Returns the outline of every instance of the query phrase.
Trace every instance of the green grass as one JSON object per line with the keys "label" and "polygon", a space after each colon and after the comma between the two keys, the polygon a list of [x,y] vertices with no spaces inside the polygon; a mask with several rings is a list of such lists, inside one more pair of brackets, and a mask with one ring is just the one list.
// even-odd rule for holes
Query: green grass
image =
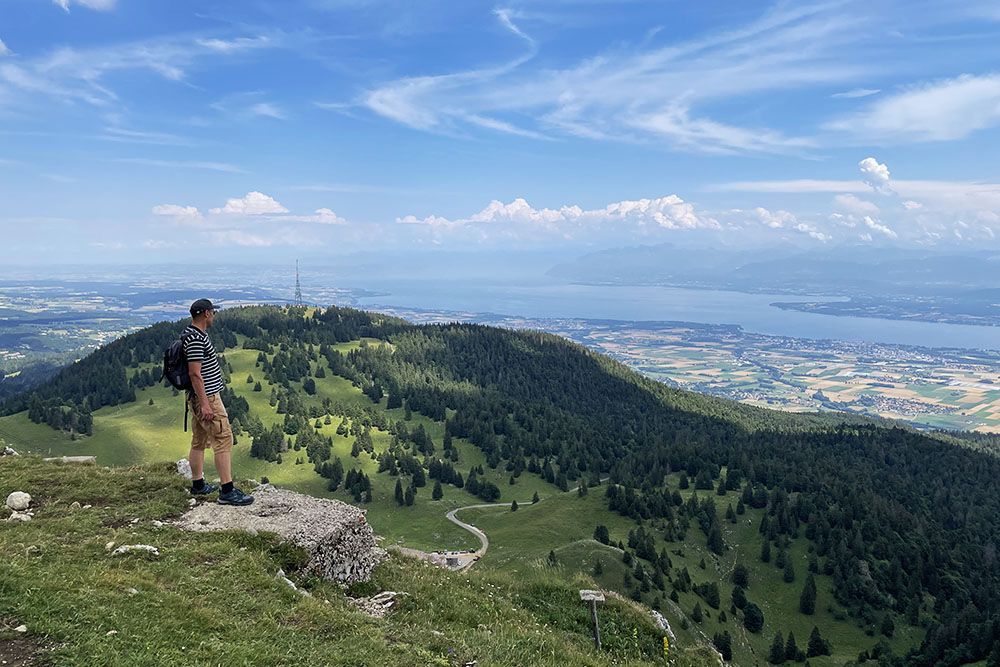
{"label": "green grass", "polygon": [[[385,589],[406,592],[398,609],[382,620],[370,619],[354,609],[341,587],[318,580],[300,580],[314,597],[299,597],[273,576],[279,566],[294,573],[301,556],[269,537],[232,533],[184,533],[168,525],[157,527],[151,522],[178,516],[187,505],[184,485],[167,464],[111,469],[46,463],[28,456],[0,459],[0,494],[24,488],[32,492],[37,515],[29,524],[0,523],[0,642],[12,638],[9,628],[24,622],[29,628],[28,640],[51,650],[45,658],[58,665],[284,665],[317,664],[370,665],[458,665],[472,660],[491,665],[550,665],[659,664],[660,635],[640,608],[612,600],[600,610],[606,648],[601,654],[592,649],[587,611],[577,598],[577,589],[593,582],[579,579],[569,583],[542,576],[518,577],[492,572],[458,575],[395,555],[377,569],[372,582],[354,587],[362,595]],[[109,557],[104,544],[148,543],[161,548],[161,558]],[[94,505],[89,509],[70,509],[73,501]]]}
{"label": "green grass", "polygon": [[[135,402],[119,406],[106,407],[94,412],[94,435],[73,441],[68,435],[29,421],[25,412],[0,418],[0,436],[20,451],[52,456],[95,455],[101,465],[124,466],[187,457],[190,445],[190,433],[183,432],[184,396],[172,396],[171,390],[158,386],[139,390]],[[340,456],[347,470],[352,466],[367,473],[373,484],[373,502],[365,506],[370,523],[388,542],[428,551],[477,548],[479,540],[444,517],[453,508],[483,502],[464,490],[445,484],[443,500],[432,501],[433,480],[418,491],[413,507],[399,507],[394,500],[395,477],[376,473],[378,463],[365,454],[353,459],[350,454],[354,438],[335,434],[342,417],[334,414],[331,425],[324,425],[319,432],[334,439],[333,456]],[[249,456],[249,437],[241,436],[232,456],[235,476],[258,480],[266,476],[272,483],[319,497],[330,497],[353,503],[353,498],[344,491],[328,492],[325,480],[315,473],[304,452],[287,451],[281,464],[267,462]],[[228,349],[224,356],[232,368],[230,387],[247,401],[252,411],[267,428],[284,420],[268,402],[272,388],[261,369],[255,366],[258,350]],[[535,475],[524,472],[513,486],[503,468],[489,469],[480,450],[461,438],[454,440],[461,460],[455,466],[467,478],[470,467],[482,464],[486,474],[480,478],[494,482],[502,491],[500,502],[529,501],[536,491],[542,498],[562,492]],[[344,378],[331,374],[324,360],[319,361],[327,372],[325,378],[316,378],[317,394],[311,397],[302,392],[307,405],[321,406],[324,398],[345,405],[373,407],[371,400]],[[443,442],[444,425],[414,412],[407,426],[422,424],[439,448]],[[392,436],[376,429],[372,433],[376,454],[388,448]],[[387,410],[385,397],[379,406],[392,421],[404,421],[404,409]],[[343,353],[360,345],[360,340],[335,346]],[[206,477],[215,475],[211,455],[206,456]],[[262,383],[262,392],[253,392],[253,384],[246,382],[248,375]],[[297,457],[307,462],[302,465],[294,465]],[[301,383],[292,384],[301,391]]]}
{"label": "green grass", "polygon": [[[728,550],[721,558],[708,551],[706,538],[696,524],[689,529],[685,542],[665,542],[654,521],[645,524],[657,536],[656,550],[666,547],[675,568],[687,568],[695,584],[716,580],[720,585],[721,611],[726,611],[727,621],[719,622],[719,611],[712,609],[693,592],[679,593],[679,611],[666,600],[672,586],[667,582],[665,593],[654,590],[642,595],[647,604],[659,595],[664,613],[675,632],[688,641],[696,640],[697,626],[703,640],[727,629],[733,637],[735,664],[764,663],[775,632],[780,631],[785,638],[791,629],[800,647],[804,649],[814,624],[833,646],[834,656],[811,658],[809,663],[818,667],[840,665],[877,643],[879,634],[870,636],[849,617],[837,618],[842,612],[832,596],[832,580],[823,574],[816,575],[818,594],[815,614],[807,617],[798,612],[799,597],[808,571],[808,539],[794,539],[788,553],[796,573],[795,581],[787,585],[779,568],[759,561],[762,539],[757,530],[764,510],[749,509],[734,526],[723,518],[727,504],[738,500],[735,492],[721,498],[713,492],[698,491],[699,498],[711,497],[716,500]],[[490,539],[490,550],[476,567],[523,576],[545,570],[556,576],[592,575],[595,559],[601,558],[604,572],[598,579],[603,586],[627,594],[622,582],[626,567],[621,561],[621,552],[591,540],[596,524],[607,525],[613,542],[627,542],[628,531],[636,526],[633,522],[607,509],[600,486],[581,499],[576,493],[561,494],[534,505],[521,506],[515,514],[503,508],[473,509],[462,511],[459,517],[485,531]],[[763,609],[766,628],[759,634],[746,633],[729,609],[733,589],[729,576],[737,560],[749,568],[751,582],[746,596]],[[898,655],[921,641],[924,630],[910,627],[897,617],[895,637],[890,642]],[[682,613],[689,618],[692,610],[697,602],[711,615],[698,625],[689,620],[691,632],[681,631]],[[555,551],[559,565],[554,569],[544,563],[549,550]],[[680,491],[686,501],[693,490]],[[677,477],[670,479],[672,489],[677,487]],[[707,566],[703,571],[699,565],[703,558]]]}

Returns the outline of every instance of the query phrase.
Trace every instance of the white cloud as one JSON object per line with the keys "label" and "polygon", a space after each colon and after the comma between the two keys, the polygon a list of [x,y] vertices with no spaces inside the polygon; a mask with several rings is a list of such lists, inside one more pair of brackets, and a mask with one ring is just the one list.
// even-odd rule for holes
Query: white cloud
{"label": "white cloud", "polygon": [[872,189],[862,181],[801,179],[791,180],[757,181],[741,181],[715,184],[704,187],[706,191],[722,191],[772,193],[839,193],[848,192],[867,193]]}
{"label": "white cloud", "polygon": [[630,223],[635,225],[666,229],[718,229],[721,225],[712,218],[699,215],[691,204],[674,195],[659,198],[621,201],[609,204],[601,209],[585,210],[576,205],[563,206],[558,209],[536,209],[521,197],[507,204],[494,200],[481,211],[466,218],[452,219],[434,215],[421,218],[411,215],[397,218],[397,222],[403,224],[422,224],[438,228],[449,228],[470,225],[498,225],[503,223],[555,229],[564,226],[578,226],[590,224]]}
{"label": "white cloud", "polygon": [[141,244],[143,248],[152,249],[161,249],[178,247],[177,243],[173,242],[155,239],[148,239]]}
{"label": "white cloud", "polygon": [[874,157],[867,157],[859,162],[858,166],[862,174],[864,181],[874,190],[885,193],[890,192],[890,173],[886,164],[879,163]]}
{"label": "white cloud", "polygon": [[10,50],[3,41],[4,40],[0,39],[0,56],[3,56],[11,54]]}
{"label": "white cloud", "polygon": [[348,224],[347,220],[339,216],[329,208],[321,208],[316,210],[313,215],[296,215],[282,216],[280,220],[300,222],[307,222],[328,225],[339,225]]}
{"label": "white cloud", "polygon": [[834,197],[834,205],[839,209],[858,216],[865,215],[878,215],[880,211],[879,207],[872,202],[860,199],[852,194],[841,194]]}
{"label": "white cloud", "polygon": [[893,239],[896,239],[898,235],[895,231],[871,217],[866,215],[861,218],[862,222],[871,230],[879,233]]}
{"label": "white cloud", "polygon": [[907,200],[902,202],[903,207],[907,210],[917,210],[923,207],[921,203],[911,200]]}
{"label": "white cloud", "polygon": [[262,35],[253,38],[247,37],[242,37],[228,40],[215,38],[209,39],[201,39],[195,40],[198,44],[213,51],[224,53],[230,53],[265,47],[271,44],[271,39],[267,36]]}
{"label": "white cloud", "polygon": [[892,140],[941,141],[960,139],[974,132],[1000,124],[1000,74],[976,76],[966,74],[958,77],[915,86],[899,93],[882,98],[864,110],[829,123],[827,128],[854,134],[860,138],[881,141]]}
{"label": "white cloud", "polygon": [[842,98],[851,99],[867,97],[878,94],[882,90],[878,89],[874,89],[859,88],[831,95],[832,98]]}
{"label": "white cloud", "polygon": [[153,215],[172,217],[179,220],[196,220],[202,217],[200,212],[195,206],[184,206],[173,204],[162,204],[153,207],[152,210]]}
{"label": "white cloud", "polygon": [[831,240],[832,237],[824,232],[820,231],[808,223],[801,222],[792,227],[797,231],[804,233],[814,239],[824,243]]}
{"label": "white cloud", "polygon": [[256,191],[251,191],[245,197],[228,199],[224,207],[209,209],[212,214],[253,215],[288,213],[287,209],[274,199],[266,194]]}
{"label": "white cloud", "polygon": [[798,222],[795,216],[791,213],[785,210],[771,211],[762,207],[758,207],[752,210],[754,214],[760,222],[772,229],[779,229],[788,226],[793,227]]}
{"label": "white cloud", "polygon": [[223,172],[226,173],[246,173],[243,169],[233,165],[225,163],[194,161],[175,161],[154,159],[136,158],[118,158],[111,160],[114,162],[147,166],[186,169],[198,169]]}
{"label": "white cloud", "polygon": [[[630,142],[651,142],[699,152],[800,152],[814,144],[808,138],[790,137],[767,127],[743,127],[708,116],[705,109],[714,102],[729,101],[744,96],[854,80],[868,67],[844,62],[843,46],[863,38],[865,17],[842,11],[836,3],[780,3],[747,24],[678,41],[644,40],[634,45],[618,44],[603,53],[590,53],[565,68],[533,67],[534,47],[525,55],[498,65],[431,76],[404,77],[378,85],[361,96],[358,103],[379,115],[418,130],[458,135],[472,126],[505,132],[556,134]],[[526,38],[508,9],[500,8],[494,13],[507,30]],[[475,122],[486,117],[490,123]]]}
{"label": "white cloud", "polygon": [[72,4],[80,5],[94,10],[103,11],[108,11],[114,8],[118,0],[53,0],[53,3],[59,6],[68,13]]}
{"label": "white cloud", "polygon": [[271,103],[262,102],[254,104],[250,107],[249,111],[252,115],[272,118],[282,120],[286,118],[284,111],[277,106]]}
{"label": "white cloud", "polygon": [[210,232],[209,237],[216,245],[234,245],[246,247],[269,247],[279,245],[305,245],[313,242],[309,239],[285,229],[271,234],[253,233],[240,230],[221,230]]}

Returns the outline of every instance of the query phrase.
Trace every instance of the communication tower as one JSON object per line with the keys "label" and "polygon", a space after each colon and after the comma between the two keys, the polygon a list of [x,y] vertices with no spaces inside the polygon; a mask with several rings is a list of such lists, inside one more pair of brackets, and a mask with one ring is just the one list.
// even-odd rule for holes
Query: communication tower
{"label": "communication tower", "polygon": [[296,268],[295,289],[294,298],[296,306],[304,306],[303,301],[299,275],[298,260],[296,260]]}

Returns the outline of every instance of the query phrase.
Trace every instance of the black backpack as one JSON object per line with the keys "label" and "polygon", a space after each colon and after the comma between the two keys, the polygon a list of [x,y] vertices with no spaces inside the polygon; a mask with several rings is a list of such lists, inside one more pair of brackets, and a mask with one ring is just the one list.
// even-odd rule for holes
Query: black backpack
{"label": "black backpack", "polygon": [[176,389],[189,391],[193,390],[188,371],[188,365],[184,345],[190,337],[190,333],[186,336],[182,334],[179,338],[172,342],[170,346],[164,351],[162,378],[166,379]]}
{"label": "black backpack", "polygon": [[[188,364],[184,347],[184,343],[189,340],[192,334],[182,335],[178,338],[164,351],[162,379],[165,378],[176,389],[192,392],[193,388],[188,371]],[[184,431],[187,432],[188,414],[188,401],[185,399]]]}

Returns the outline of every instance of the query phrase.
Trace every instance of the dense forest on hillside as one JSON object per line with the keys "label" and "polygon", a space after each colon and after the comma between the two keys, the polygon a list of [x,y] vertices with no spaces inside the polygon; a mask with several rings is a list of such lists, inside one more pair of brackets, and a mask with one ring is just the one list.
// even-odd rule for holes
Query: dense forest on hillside
{"label": "dense forest on hillside", "polygon": [[[989,658],[1000,662],[1000,592],[996,538],[1000,533],[1000,458],[914,432],[835,415],[807,416],[773,412],[666,387],[580,346],[551,335],[470,325],[415,326],[394,318],[338,307],[308,312],[297,308],[249,307],[221,312],[211,333],[218,352],[239,345],[262,352],[257,361],[268,380],[282,389],[283,433],[311,433],[305,444],[310,461],[324,477],[339,477],[324,441],[306,427],[317,415],[306,410],[291,389],[293,381],[309,392],[310,361],[324,357],[331,372],[349,379],[375,402],[383,400],[446,422],[445,438],[464,437],[483,450],[490,468],[502,466],[514,476],[534,471],[562,488],[610,476],[607,500],[612,509],[641,523],[656,521],[672,539],[692,522],[702,528],[713,552],[727,549],[713,530],[714,517],[697,506],[683,508],[664,486],[665,475],[681,471],[696,489],[738,497],[739,504],[768,509],[761,531],[779,555],[787,538],[803,534],[815,546],[816,568],[833,577],[837,601],[858,618],[926,625],[924,644],[905,657],[881,656],[882,664],[956,665]],[[34,421],[85,434],[92,410],[134,400],[134,388],[158,382],[158,374],[139,369],[140,363],[157,362],[181,325],[166,322],[118,340],[64,370],[44,386],[3,403],[4,414],[26,410]],[[382,422],[374,411],[366,421],[414,443],[413,452],[424,456],[386,460],[383,466],[435,467],[432,479],[457,484],[434,456],[438,443]],[[262,458],[282,432],[264,432],[245,409],[231,409],[235,427],[249,431]],[[664,555],[636,550],[654,576],[683,581]],[[380,339],[389,345],[367,345],[343,355],[331,345],[361,338]],[[760,609],[745,600],[739,612],[750,630]],[[354,475],[348,483],[363,498],[367,480]]]}

